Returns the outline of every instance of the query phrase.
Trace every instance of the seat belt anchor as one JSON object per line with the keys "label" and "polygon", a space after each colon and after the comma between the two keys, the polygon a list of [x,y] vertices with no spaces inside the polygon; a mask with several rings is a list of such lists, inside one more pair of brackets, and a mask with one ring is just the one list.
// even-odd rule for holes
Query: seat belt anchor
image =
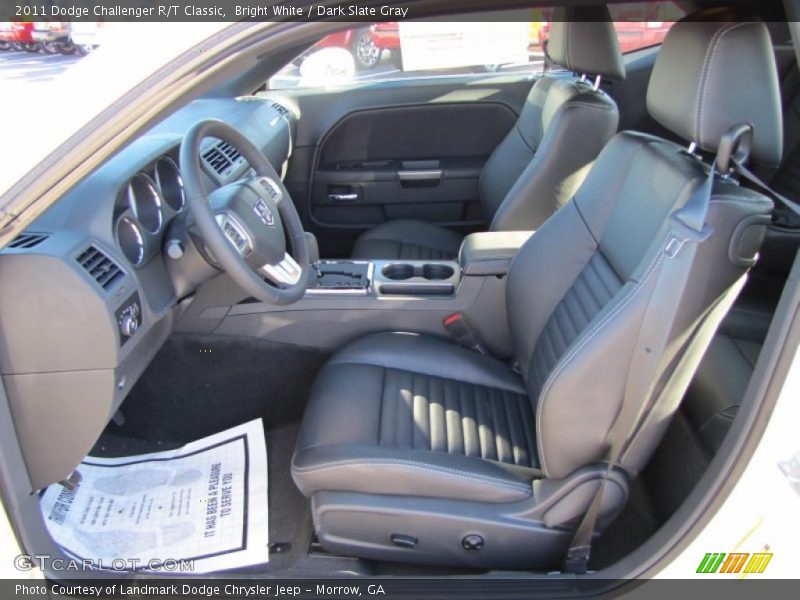
{"label": "seat belt anchor", "polygon": [[570,547],[565,556],[563,567],[563,573],[580,574],[585,574],[587,571],[591,550],[589,544]]}
{"label": "seat belt anchor", "polygon": [[443,325],[455,342],[464,347],[484,355],[488,355],[488,352],[481,342],[471,326],[462,313],[458,312],[450,315],[443,320]]}

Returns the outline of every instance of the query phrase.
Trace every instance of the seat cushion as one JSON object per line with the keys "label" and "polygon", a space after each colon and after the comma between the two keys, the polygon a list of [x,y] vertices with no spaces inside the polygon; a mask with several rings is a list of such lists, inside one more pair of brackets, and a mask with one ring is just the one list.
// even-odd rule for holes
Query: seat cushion
{"label": "seat cushion", "polygon": [[321,489],[499,502],[519,500],[532,495],[531,481],[540,475],[536,453],[533,412],[521,378],[502,362],[470,351],[446,341],[416,334],[384,333],[363,337],[335,354],[317,378],[304,419],[292,465],[293,480],[308,497]]}
{"label": "seat cushion", "polygon": [[423,221],[411,220],[394,220],[377,226],[361,235],[355,243],[352,258],[371,259],[442,260],[454,259],[458,254],[463,237],[461,234]]}

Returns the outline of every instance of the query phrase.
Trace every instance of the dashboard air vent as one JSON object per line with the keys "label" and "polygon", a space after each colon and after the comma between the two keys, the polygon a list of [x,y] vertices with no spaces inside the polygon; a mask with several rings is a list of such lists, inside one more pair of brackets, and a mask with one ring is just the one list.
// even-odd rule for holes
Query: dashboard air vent
{"label": "dashboard air vent", "polygon": [[86,250],[77,257],[77,261],[104,289],[108,290],[120,279],[124,276],[122,270],[107,256],[100,250],[94,246],[89,246]]}
{"label": "dashboard air vent", "polygon": [[236,163],[241,159],[241,155],[239,151],[231,145],[226,142],[220,142],[217,146],[218,149],[229,158],[232,162]]}
{"label": "dashboard air vent", "polygon": [[289,109],[282,105],[276,102],[272,102],[272,108],[282,116],[284,117],[288,117],[290,113]]}
{"label": "dashboard air vent", "polygon": [[224,141],[220,141],[203,154],[203,159],[210,168],[220,177],[225,178],[229,175],[232,169],[236,168],[244,162],[244,159],[239,151],[230,144]]}
{"label": "dashboard air vent", "polygon": [[22,249],[29,249],[38,245],[49,237],[48,234],[36,233],[31,232],[29,233],[23,233],[16,237],[8,246],[9,248]]}

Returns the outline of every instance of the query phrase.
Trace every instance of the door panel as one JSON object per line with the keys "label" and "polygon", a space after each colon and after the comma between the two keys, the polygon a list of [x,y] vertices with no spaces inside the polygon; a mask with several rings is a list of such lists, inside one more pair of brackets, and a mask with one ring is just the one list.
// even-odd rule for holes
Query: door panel
{"label": "door panel", "polygon": [[[312,187],[311,216],[322,225],[374,225],[390,219],[414,218],[450,225],[469,224],[480,214],[478,203],[478,181],[485,161],[516,121],[516,114],[502,103],[445,103],[356,111],[343,118],[322,141]],[[357,218],[355,222],[350,219],[354,212]]]}
{"label": "door panel", "polygon": [[282,98],[295,106],[300,115],[296,125],[295,146],[286,182],[307,229],[318,236],[323,257],[347,256],[358,233],[381,222],[401,218],[415,218],[468,231],[483,227],[478,202],[478,181],[485,161],[514,124],[533,82],[529,76],[503,76],[450,77],[402,80],[335,90],[302,90],[268,94],[280,103]]}

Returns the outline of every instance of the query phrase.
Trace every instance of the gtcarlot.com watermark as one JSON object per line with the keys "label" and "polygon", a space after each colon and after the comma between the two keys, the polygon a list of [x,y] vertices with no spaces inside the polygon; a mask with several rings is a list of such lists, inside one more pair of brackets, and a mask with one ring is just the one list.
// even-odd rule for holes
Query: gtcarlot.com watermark
{"label": "gtcarlot.com watermark", "polygon": [[194,559],[153,559],[145,561],[133,558],[94,559],[90,558],[74,559],[55,557],[45,554],[28,555],[22,554],[15,557],[13,566],[20,571],[28,571],[39,568],[57,572],[80,571],[130,571],[145,570],[167,572],[194,572]]}

